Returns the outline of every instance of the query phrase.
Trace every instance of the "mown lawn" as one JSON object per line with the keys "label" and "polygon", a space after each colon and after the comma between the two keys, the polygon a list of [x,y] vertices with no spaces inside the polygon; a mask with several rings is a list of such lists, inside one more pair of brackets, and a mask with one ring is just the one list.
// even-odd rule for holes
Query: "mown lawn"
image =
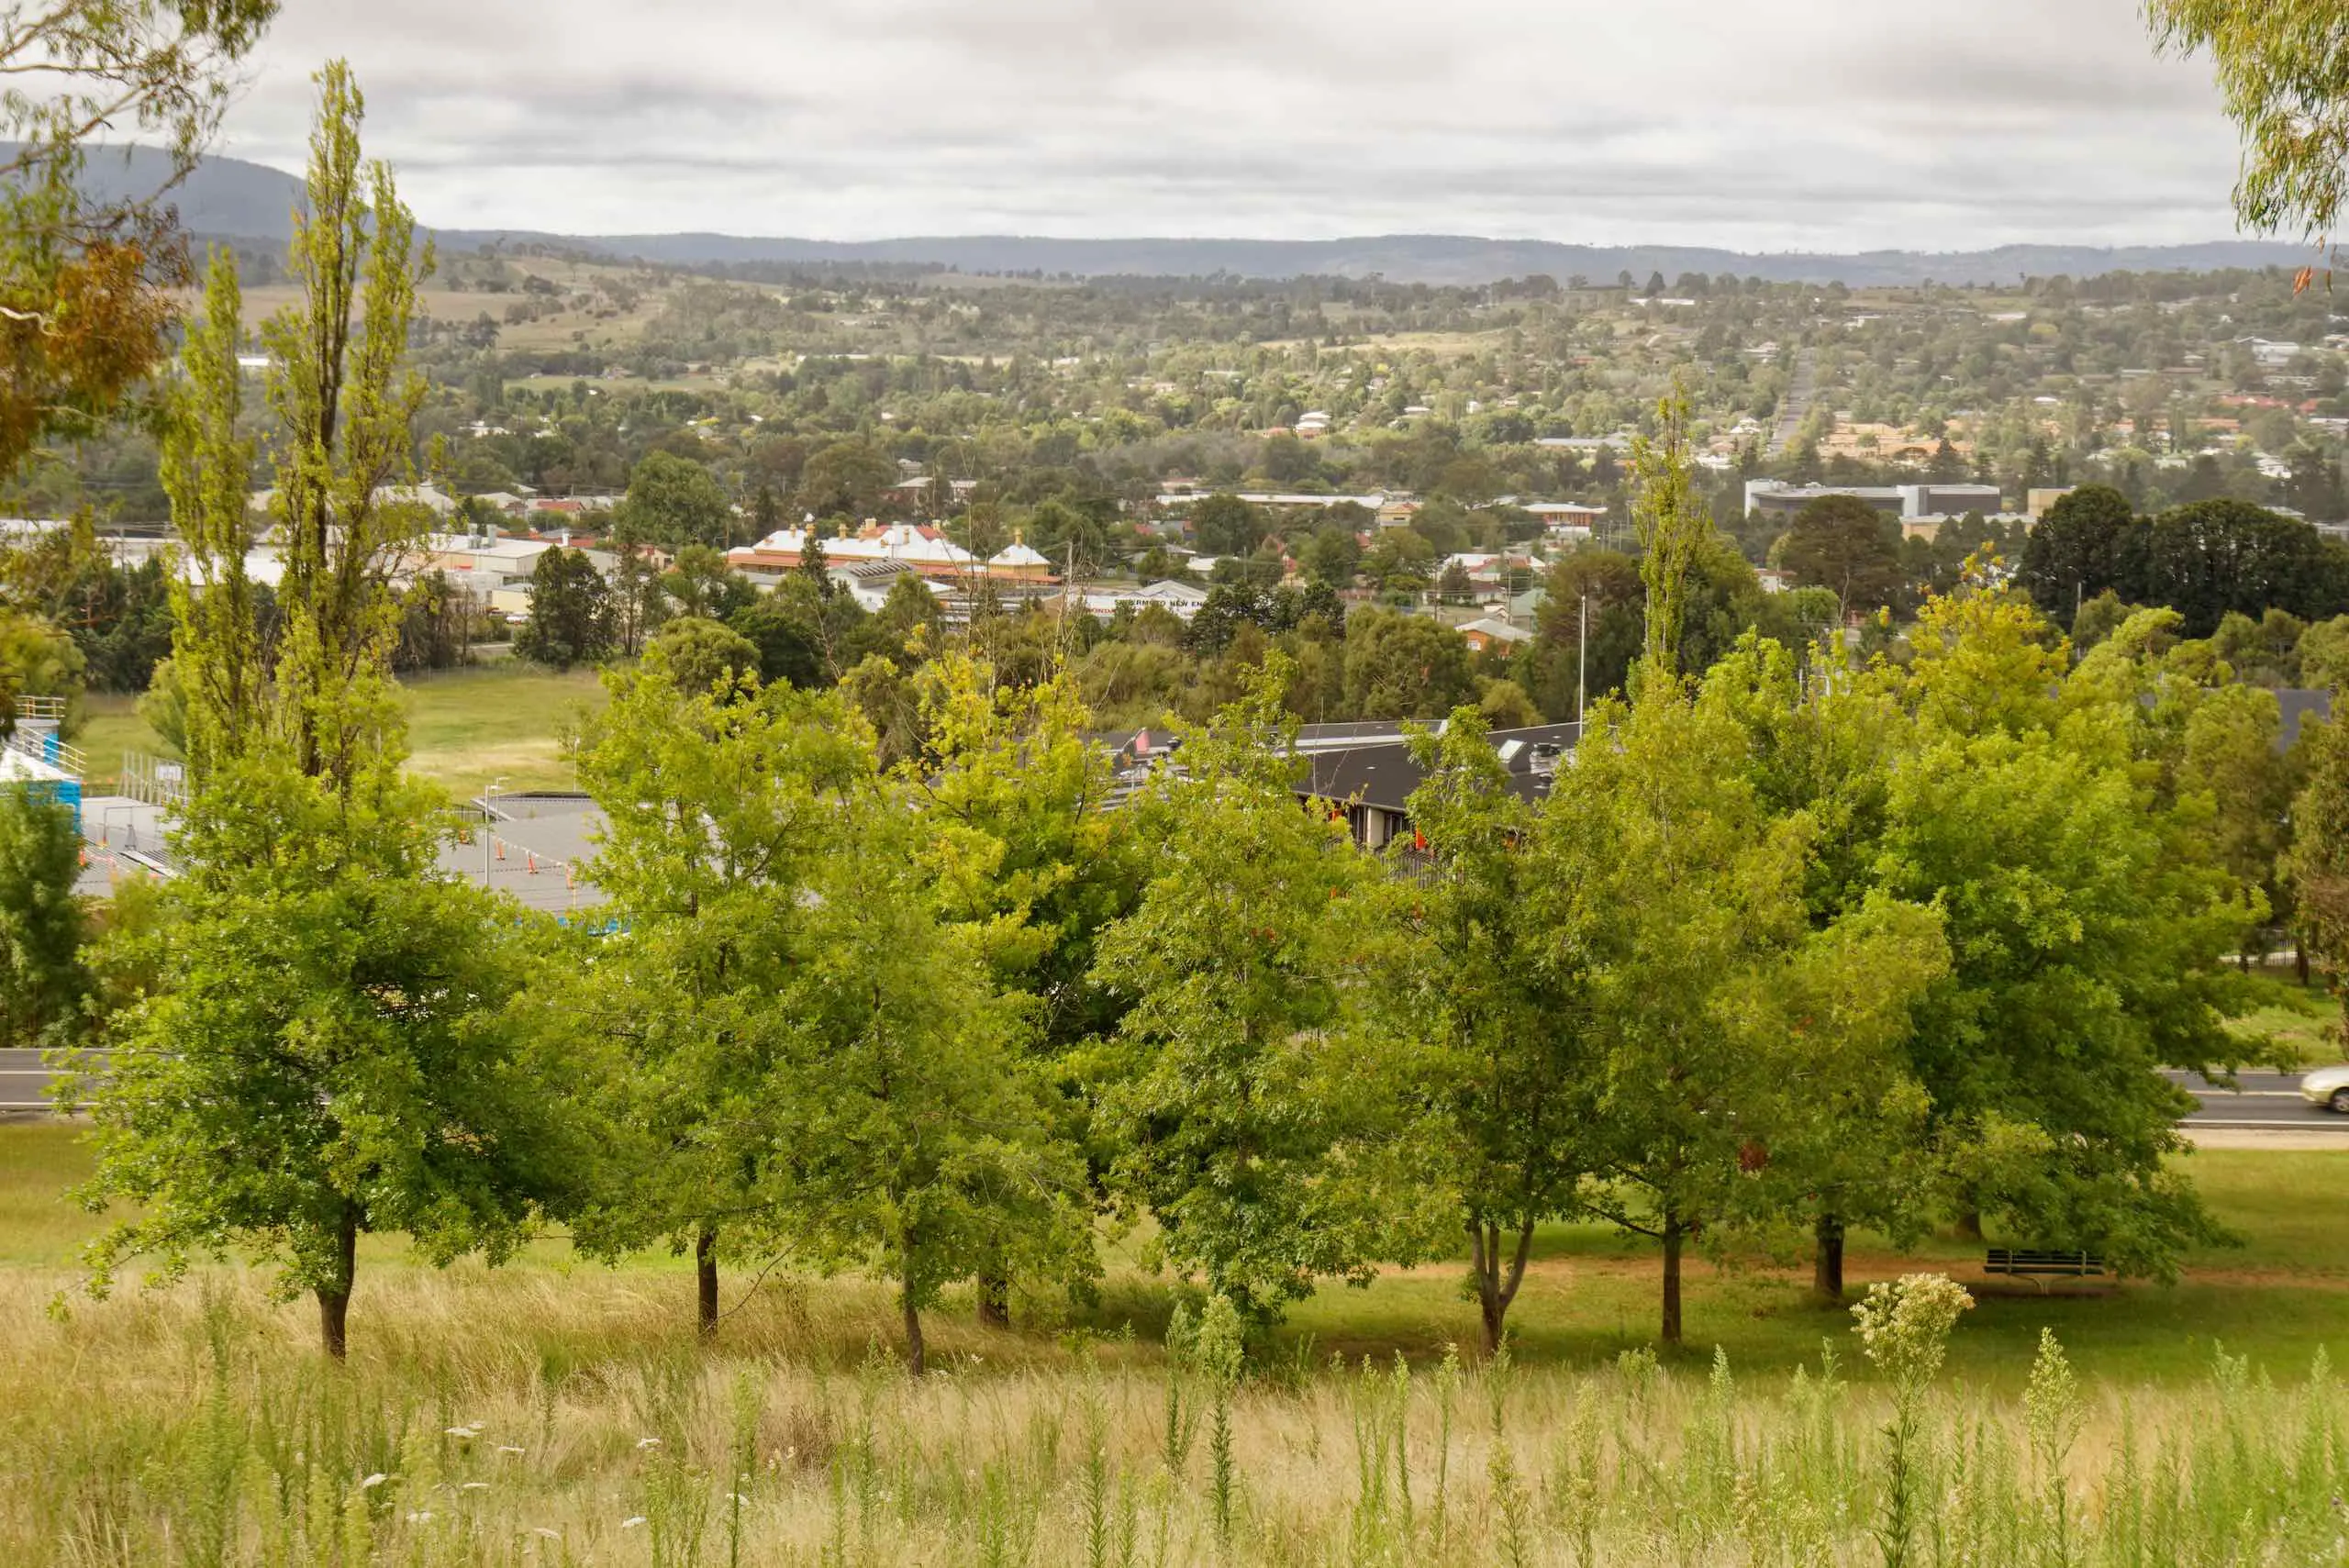
{"label": "mown lawn", "polygon": [[[402,687],[410,727],[411,768],[462,800],[497,779],[509,790],[575,788],[575,773],[561,755],[562,738],[567,728],[605,701],[599,680],[590,670],[557,674],[537,667],[504,661],[466,670],[407,677]],[[138,714],[134,697],[102,695],[87,698],[84,723],[74,740],[90,757],[95,785],[110,789],[126,750],[161,756],[171,754],[164,742]]]}
{"label": "mown lawn", "polygon": [[[2282,1375],[2303,1373],[2322,1347],[2340,1363],[2349,1347],[2349,1152],[2205,1151],[2188,1162],[2212,1208],[2244,1244],[2197,1252],[2176,1285],[2134,1281],[2108,1293],[2040,1297],[2030,1286],[1983,1285],[1978,1247],[1944,1236],[1898,1256],[1876,1238],[1854,1237],[1849,1268],[1854,1287],[1918,1267],[1950,1273],[1981,1296],[1952,1349],[1953,1369],[1965,1379],[2020,1388],[2043,1327],[2053,1327],[2086,1374],[2176,1384],[2205,1376],[2220,1345]],[[1531,1363],[1592,1364],[1655,1340],[1658,1272],[1653,1247],[1593,1226],[1546,1229],[1510,1322],[1522,1358]],[[1456,1264],[1385,1274],[1365,1290],[1330,1284],[1292,1311],[1275,1354],[1319,1366],[1332,1355],[1439,1359],[1447,1344],[1475,1345],[1475,1310],[1462,1296]],[[1823,1338],[1848,1348],[1849,1317],[1811,1305],[1798,1260],[1692,1261],[1686,1285],[1687,1340],[1693,1358],[1724,1346],[1740,1368],[1768,1373],[1816,1360]],[[0,1271],[68,1283],[78,1247],[99,1222],[64,1205],[61,1194],[89,1168],[75,1127],[23,1121],[0,1127]],[[520,1289],[532,1278],[562,1278],[569,1288],[670,1304],[681,1319],[690,1309],[689,1264],[664,1252],[645,1253],[615,1269],[579,1261],[561,1238],[547,1238],[506,1272]],[[1101,1300],[1076,1311],[1045,1309],[1056,1332],[1155,1339],[1173,1301],[1163,1284],[1139,1267],[1140,1248],[1131,1238],[1108,1243]],[[829,1298],[862,1324],[872,1312],[871,1290],[845,1283],[791,1288],[790,1296],[820,1321]],[[362,1274],[387,1284],[430,1274],[394,1240],[369,1242]],[[968,1316],[971,1303],[958,1291],[941,1307],[948,1319]],[[749,1281],[729,1272],[725,1296],[732,1304]],[[747,1311],[784,1309],[763,1298]]]}
{"label": "mown lawn", "polygon": [[409,678],[403,685],[410,727],[411,767],[462,799],[502,778],[501,790],[568,789],[575,787],[575,773],[560,753],[563,734],[588,713],[602,706],[606,697],[596,673],[583,670],[559,674],[533,666],[505,662],[476,669]]}

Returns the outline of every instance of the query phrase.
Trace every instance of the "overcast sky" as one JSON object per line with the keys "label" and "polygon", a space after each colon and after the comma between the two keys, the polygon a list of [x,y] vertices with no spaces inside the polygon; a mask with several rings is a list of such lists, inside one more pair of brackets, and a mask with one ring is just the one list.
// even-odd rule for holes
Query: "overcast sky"
{"label": "overcast sky", "polygon": [[298,169],[313,69],[330,53],[350,58],[370,99],[369,150],[393,159],[417,215],[432,225],[606,233],[697,230],[840,239],[972,233],[1285,238],[1442,232],[1594,243],[1717,244],[1742,250],[1973,249],[2010,241],[2162,242],[2227,238],[2236,149],[2202,62],[2154,59],[2134,0],[1987,0],[1906,6],[1852,0],[288,0],[224,150]]}

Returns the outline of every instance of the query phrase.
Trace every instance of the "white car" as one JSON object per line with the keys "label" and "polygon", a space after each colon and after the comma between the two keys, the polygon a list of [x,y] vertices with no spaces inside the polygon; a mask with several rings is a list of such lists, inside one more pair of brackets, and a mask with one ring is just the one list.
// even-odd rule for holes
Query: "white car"
{"label": "white car", "polygon": [[2324,1106],[2337,1113],[2349,1114],[2349,1063],[2319,1069],[2307,1073],[2302,1079],[2299,1089],[2302,1097],[2313,1105]]}

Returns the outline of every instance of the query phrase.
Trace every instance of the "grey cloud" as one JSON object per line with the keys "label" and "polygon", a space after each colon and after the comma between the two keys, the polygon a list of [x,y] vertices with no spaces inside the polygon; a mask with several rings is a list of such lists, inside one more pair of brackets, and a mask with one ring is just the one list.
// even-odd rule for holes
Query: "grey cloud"
{"label": "grey cloud", "polygon": [[603,232],[696,228],[841,238],[1004,230],[1105,236],[1165,233],[1286,237],[1440,230],[1602,243],[1666,241],[1753,248],[1963,248],[2025,239],[2135,241],[2224,235],[2234,148],[2201,64],[2155,58],[2128,0],[1976,0],[1954,14],[1819,0],[807,0],[686,4],[313,0],[285,12],[256,85],[232,121],[230,151],[296,166],[316,60],[347,54],[371,93],[370,146],[402,166],[407,195],[429,222]]}

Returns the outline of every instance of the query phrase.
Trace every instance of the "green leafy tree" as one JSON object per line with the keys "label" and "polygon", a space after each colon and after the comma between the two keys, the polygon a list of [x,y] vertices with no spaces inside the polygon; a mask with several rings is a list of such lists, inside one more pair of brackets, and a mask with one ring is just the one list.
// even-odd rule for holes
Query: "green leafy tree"
{"label": "green leafy tree", "polygon": [[795,1132],[774,1186],[797,1253],[823,1268],[873,1267],[897,1284],[910,1370],[918,1377],[927,1363],[921,1315],[950,1282],[998,1271],[1006,1277],[1068,1277],[1090,1268],[1092,1240],[1082,1158],[1056,1133],[1052,1097],[1020,1059],[1019,1007],[991,983],[978,929],[941,919],[935,893],[918,860],[921,820],[891,799],[837,836],[810,913],[808,938],[785,1013],[796,1080]]}
{"label": "green leafy tree", "polygon": [[612,701],[584,727],[573,753],[583,785],[604,805],[607,822],[589,870],[622,926],[588,977],[592,1005],[566,1009],[587,1061],[611,1064],[596,1084],[625,1139],[607,1184],[577,1227],[584,1246],[607,1256],[663,1240],[696,1256],[698,1328],[706,1337],[718,1329],[720,1261],[728,1252],[772,1255],[788,1244],[771,1214],[767,1175],[794,1138],[797,1081],[785,1043],[785,1010],[777,1003],[805,947],[799,937],[829,845],[849,810],[875,787],[869,762],[840,703],[774,685],[740,701],[651,662],[644,671],[607,674]]}
{"label": "green leafy tree", "polygon": [[[8,8],[0,60],[12,83],[0,108],[0,473],[12,473],[40,442],[53,437],[87,438],[135,397],[170,351],[174,314],[168,289],[186,282],[184,249],[168,204],[170,190],[192,172],[234,95],[243,61],[278,10],[274,0],[230,0],[198,6],[154,0],[23,0]],[[92,159],[115,158],[95,143],[144,142],[163,153],[150,186],[86,177]]]}
{"label": "green leafy tree", "polygon": [[1263,516],[1254,506],[1231,495],[1220,493],[1205,497],[1193,508],[1190,518],[1193,543],[1203,553],[1215,556],[1246,555],[1253,551],[1267,533]]}
{"label": "green leafy tree", "polygon": [[674,551],[696,544],[722,550],[735,543],[736,527],[730,502],[717,480],[702,463],[658,449],[646,454],[631,473],[623,504],[629,523],[638,539]]}
{"label": "green leafy tree", "polygon": [[803,509],[819,517],[864,517],[876,512],[897,475],[892,461],[866,441],[852,439],[837,441],[810,455],[801,473],[796,495]]}
{"label": "green leafy tree", "polygon": [[2177,788],[2200,794],[2208,803],[2207,832],[2217,860],[2244,888],[2257,889],[2269,913],[2277,913],[2288,906],[2288,880],[2280,873],[2298,771],[2283,752],[2281,711],[2272,690],[2231,683],[2195,695],[2181,735]]}
{"label": "green leafy tree", "polygon": [[1315,532],[1306,552],[1305,568],[1316,580],[1341,590],[1351,586],[1363,561],[1363,550],[1353,530],[1339,524],[1327,524]]}
{"label": "green leafy tree", "polygon": [[1272,1318],[1324,1275],[1365,1279],[1379,1260],[1409,1256],[1416,1245],[1397,1229],[1398,1165],[1389,1157],[1391,1041],[1364,1016],[1361,1002],[1379,872],[1348,842],[1341,822],[1298,809],[1281,698],[1286,660],[1271,659],[1244,699],[1183,747],[1184,772],[1155,785],[1141,830],[1160,846],[1138,907],[1100,937],[1097,980],[1131,1006],[1096,1064],[1097,1127],[1111,1150],[1109,1188],[1125,1211],[1153,1218],[1163,1258],[1259,1318]]}
{"label": "green leafy tree", "polygon": [[2243,1000],[2218,959],[2239,945],[2258,902],[2217,863],[2207,803],[2176,796],[2141,760],[2164,749],[2147,646],[2164,613],[2141,614],[2065,677],[2064,649],[2049,646],[2037,613],[2011,591],[1978,589],[1926,605],[1909,666],[1881,677],[1916,727],[1889,783],[1878,875],[1886,891],[1943,908],[1954,964],[1919,1013],[1912,1061],[1932,1100],[1935,1136],[1961,1218],[2036,1243],[2096,1248],[2127,1271],[2166,1275],[2186,1246],[2220,1233],[2172,1158],[2183,1146],[2176,1121],[2191,1105],[2156,1069],[2165,1066],[2221,1070],[2242,1053],[2222,1025]]}
{"label": "green leafy tree", "polygon": [[671,620],[646,644],[645,662],[664,670],[684,690],[703,691],[717,687],[732,693],[755,684],[761,665],[761,650],[749,638],[716,621],[690,617]]}
{"label": "green leafy tree", "polygon": [[758,595],[751,584],[730,567],[723,552],[709,544],[689,544],[677,550],[670,567],[659,579],[662,591],[677,615],[723,621],[755,600]]}
{"label": "green leafy tree", "polygon": [[516,655],[560,670],[600,661],[611,651],[608,587],[584,552],[558,546],[543,552],[533,567],[531,601],[528,619],[516,639]]}
{"label": "green leafy tree", "polygon": [[1593,1103],[1612,1190],[1596,1205],[1614,1225],[1658,1240],[1663,1253],[1661,1337],[1675,1345],[1682,1339],[1682,1261],[1689,1243],[1742,1226],[1767,1226],[1798,1210],[1809,1177],[1800,1157],[1832,1140],[1812,1095],[1890,1038],[1930,973],[1934,934],[1930,914],[1877,907],[1815,927],[1804,895],[1818,829],[1809,814],[1778,812],[1751,773],[1748,734],[1717,684],[1694,700],[1670,682],[1644,677],[1631,706],[1610,702],[1595,710],[1573,768],[1561,771],[1532,841],[1534,908],[1559,962],[1583,962],[1598,1065]]}
{"label": "green leafy tree", "polygon": [[2132,577],[2120,585],[2123,595],[2138,603],[2176,608],[2183,618],[2186,636],[2210,637],[2231,610],[2257,618],[2271,607],[2282,608],[2305,620],[2327,618],[2349,607],[2349,588],[2339,547],[2322,539],[2311,525],[2243,502],[2222,498],[2176,507],[2156,517],[2143,530],[2142,548],[2132,553]]}
{"label": "green leafy tree", "polygon": [[1856,497],[1827,495],[1809,503],[1798,513],[1774,550],[1780,565],[1806,585],[1823,587],[1836,594],[1840,611],[1844,615],[1891,606],[1907,584],[1900,559],[1898,524]]}
{"label": "green leafy tree", "polygon": [[1365,719],[1439,718],[1476,697],[1476,681],[1472,656],[1461,635],[1428,617],[1366,609],[1348,620],[1344,654],[1344,699],[1348,713]]}
{"label": "green leafy tree", "polygon": [[326,1352],[343,1355],[360,1234],[406,1230],[435,1259],[477,1247],[498,1258],[522,1239],[537,1202],[559,1201],[576,1152],[561,1153],[550,1088],[511,1013],[515,989],[529,966],[527,937],[500,903],[436,870],[446,821],[435,794],[403,778],[404,734],[387,669],[398,619],[389,579],[417,518],[377,499],[405,462],[421,381],[400,369],[416,296],[411,223],[384,167],[359,171],[360,96],[344,66],[324,71],[306,214],[297,217],[290,261],[302,297],[263,332],[277,361],[268,391],[282,425],[276,506],[286,562],[282,632],[265,645],[241,570],[246,450],[237,434],[237,295],[224,265],[190,344],[185,410],[172,462],[175,514],[194,571],[174,599],[192,787],[176,845],[183,869],[146,965],[159,986],[116,1031],[123,1047],[88,1086],[99,1164],[83,1199],[138,1206],[91,1250],[98,1290],[134,1255],[154,1253],[168,1276],[198,1254],[245,1246],[276,1265],[283,1288],[315,1295]]}
{"label": "green leafy tree", "polygon": [[1427,775],[1408,806],[1417,833],[1403,851],[1417,874],[1397,885],[1392,903],[1408,937],[1400,961],[1386,968],[1386,991],[1409,1037],[1425,1043],[1428,1060],[1416,1076],[1425,1087],[1431,1173],[1455,1198],[1470,1241],[1471,1278],[1488,1355],[1502,1346],[1508,1312],[1522,1283],[1537,1224],[1577,1213],[1585,1183],[1604,1166],[1593,1106],[1595,1053],[1582,969],[1571,956],[1559,960],[1532,913],[1534,862],[1523,850],[1532,829],[1533,809],[1513,790],[1475,708],[1455,711],[1442,735],[1415,734],[1410,748]]}
{"label": "green leafy tree", "polygon": [[177,1275],[196,1255],[240,1249],[275,1267],[281,1289],[315,1296],[325,1351],[343,1355],[362,1234],[405,1231],[436,1262],[478,1249],[495,1262],[528,1237],[536,1202],[558,1200],[584,1160],[551,1113],[556,1083],[513,1013],[515,995],[533,965],[527,935],[499,902],[435,869],[445,821],[430,792],[401,781],[387,694],[372,737],[394,744],[340,783],[301,773],[282,743],[207,770],[187,806],[178,846],[185,871],[169,888],[172,911],[150,958],[162,985],[117,1026],[112,1065],[85,1083],[99,1172],[81,1195],[95,1211],[118,1201],[137,1206],[93,1244],[94,1287],[103,1293],[132,1257],[152,1254],[164,1278]]}
{"label": "green leafy tree", "polygon": [[[997,991],[1008,1001],[1022,1027],[1014,1042],[1052,1106],[1057,1133],[1073,1148],[1085,1147],[1085,1106],[1074,1093],[1082,1053],[1114,1030],[1122,1012],[1119,1001],[1092,973],[1103,931],[1132,909],[1146,876],[1145,847],[1129,814],[1105,810],[1116,785],[1106,751],[1089,738],[1089,717],[1074,672],[1063,668],[1032,687],[999,684],[989,665],[952,651],[924,668],[921,684],[928,744],[903,770],[931,834],[925,860],[946,917],[975,932]],[[1008,1323],[1010,1277],[999,1265],[981,1273],[982,1318]]]}
{"label": "green leafy tree", "polygon": [[91,923],[74,890],[83,842],[73,809],[38,786],[15,782],[0,787],[0,1038],[15,1048],[69,1043],[77,1031],[79,1007],[92,983],[81,951]]}
{"label": "green leafy tree", "polygon": [[2349,674],[2349,614],[2317,622],[2303,634],[2298,648],[2301,681],[2308,686],[2339,692]]}
{"label": "green leafy tree", "polygon": [[[1802,896],[1813,937],[1781,978],[1780,1004],[1794,1019],[1795,1066],[1804,1094],[1770,1144],[1770,1170],[1794,1174],[1790,1216],[1807,1220],[1813,1246],[1814,1292],[1825,1303],[1843,1299],[1845,1240],[1862,1224],[1903,1241],[1915,1238],[1933,1218],[1929,1103],[1910,1059],[1914,1006],[1926,984],[1943,978],[1949,963],[1938,917],[1928,906],[1888,899],[1875,880],[1893,770],[1909,740],[1909,721],[1879,689],[1846,679],[1806,681],[1792,654],[1782,645],[1751,634],[1705,677],[1704,701],[1734,717],[1746,736],[1746,775],[1765,815],[1807,820],[1812,833]],[[1813,669],[1834,663],[1831,643],[1813,652]]]}
{"label": "green leafy tree", "polygon": [[2292,228],[2311,239],[2339,232],[2338,217],[2349,180],[2349,40],[2339,28],[2337,12],[2323,0],[2150,0],[2148,14],[2156,39],[2165,48],[2212,55],[2225,105],[2245,141],[2241,173],[2232,197],[2244,226],[2265,233]]}
{"label": "green leafy tree", "polygon": [[1680,648],[1687,628],[1688,584],[1713,530],[1709,516],[1696,495],[1687,396],[1678,386],[1656,405],[1658,434],[1653,440],[1643,435],[1633,441],[1633,519],[1643,551],[1639,566],[1645,589],[1645,667],[1675,679],[1684,669]]}
{"label": "green leafy tree", "polygon": [[2083,485],[2060,497],[2033,528],[2024,545],[2017,579],[2043,611],[2065,623],[2083,611],[2087,605],[2134,577],[2145,530],[2126,496],[2108,486]]}

